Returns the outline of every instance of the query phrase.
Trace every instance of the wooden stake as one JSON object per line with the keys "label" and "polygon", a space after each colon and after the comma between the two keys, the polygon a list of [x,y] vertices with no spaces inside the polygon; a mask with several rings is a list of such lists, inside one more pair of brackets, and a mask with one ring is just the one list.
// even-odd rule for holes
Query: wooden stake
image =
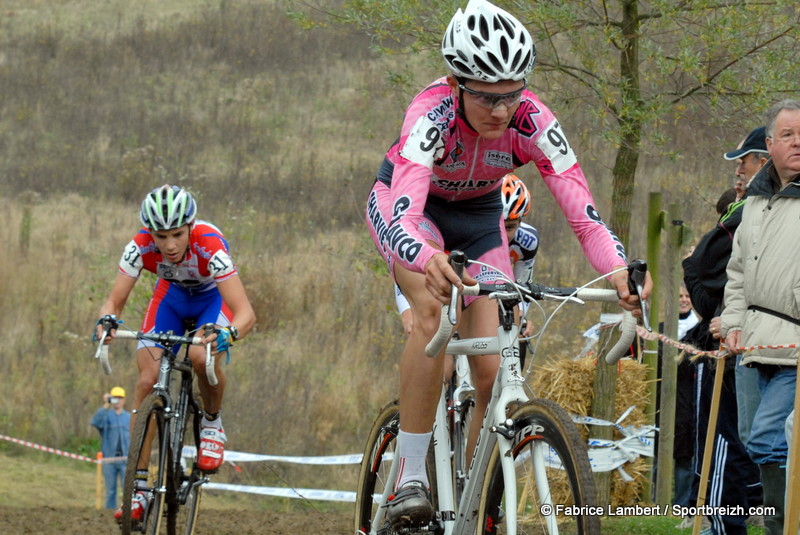
{"label": "wooden stake", "polygon": [[[698,509],[705,504],[712,456],[721,395],[726,356],[717,360],[712,395],[712,399],[706,435],[698,496],[696,504]],[[699,514],[695,516],[693,526],[693,535],[699,535],[702,527],[702,515]]]}
{"label": "wooden stake", "polygon": [[800,523],[800,489],[797,488],[800,483],[800,471],[797,464],[798,460],[798,451],[800,447],[800,414],[800,376],[798,373],[796,384],[796,389],[794,401],[794,408],[792,434],[789,452],[787,468],[789,471],[788,476],[783,535],[798,534],[798,526]]}
{"label": "wooden stake", "polygon": [[102,468],[103,464],[102,465],[103,456],[102,452],[98,452],[96,458],[97,462],[96,475],[96,509],[98,510],[103,507],[103,503],[104,488]]}

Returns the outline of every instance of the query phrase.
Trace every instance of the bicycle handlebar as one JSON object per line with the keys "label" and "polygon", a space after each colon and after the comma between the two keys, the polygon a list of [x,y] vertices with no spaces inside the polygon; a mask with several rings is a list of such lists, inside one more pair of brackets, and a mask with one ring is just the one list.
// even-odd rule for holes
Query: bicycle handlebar
{"label": "bicycle handlebar", "polygon": [[[169,333],[146,333],[138,331],[124,331],[118,330],[113,338],[141,340],[147,340],[172,347],[179,344],[203,345],[203,337],[180,336]],[[108,345],[104,343],[112,326],[108,321],[102,320],[103,332],[99,340],[98,347],[94,357],[100,361],[104,371],[108,376],[111,372],[111,367],[108,355]],[[206,344],[206,359],[205,366],[207,379],[212,386],[219,383],[214,370],[215,360],[210,344]],[[207,324],[203,327],[205,336],[215,329],[214,324]]]}
{"label": "bicycle handlebar", "polygon": [[[442,311],[439,328],[426,347],[426,355],[432,358],[437,356],[450,340],[455,324],[455,311],[458,295],[487,295],[491,298],[501,299],[520,298],[527,301],[542,300],[574,301],[581,304],[585,301],[615,302],[620,299],[615,289],[549,287],[536,284],[523,286],[515,283],[502,283],[500,284],[480,284],[472,286],[464,286],[460,293],[454,284],[452,290],[451,304],[442,305]],[[620,326],[621,334],[614,346],[607,353],[605,359],[608,364],[614,364],[626,354],[636,335],[636,319],[629,310],[623,310],[623,318]],[[637,260],[628,267],[632,279],[634,273],[638,274],[636,280],[631,281],[631,291],[640,295],[647,267],[643,261]],[[645,325],[647,328],[646,305],[642,304]],[[450,254],[462,255],[457,259],[466,258],[461,252],[456,251]]]}

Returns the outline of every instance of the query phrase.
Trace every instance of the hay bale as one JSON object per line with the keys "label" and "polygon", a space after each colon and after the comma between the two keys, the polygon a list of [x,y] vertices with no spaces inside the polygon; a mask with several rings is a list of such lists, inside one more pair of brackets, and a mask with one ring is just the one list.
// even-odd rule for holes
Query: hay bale
{"label": "hay bale", "polygon": [[[591,414],[596,359],[591,356],[574,360],[554,358],[534,368],[531,384],[536,396],[554,401],[571,414],[585,416]],[[631,359],[624,359],[619,362],[619,373],[616,384],[615,414],[619,416],[631,406],[636,406],[620,425],[626,426],[641,426],[647,423],[644,409],[648,399],[647,366]],[[632,505],[640,502],[643,483],[647,473],[646,462],[640,458],[635,461],[624,464],[623,468],[634,480],[626,483],[616,470],[612,475],[611,492],[612,505]],[[579,429],[585,440],[592,431],[582,424]],[[615,439],[622,438],[622,434],[616,429],[613,434]]]}

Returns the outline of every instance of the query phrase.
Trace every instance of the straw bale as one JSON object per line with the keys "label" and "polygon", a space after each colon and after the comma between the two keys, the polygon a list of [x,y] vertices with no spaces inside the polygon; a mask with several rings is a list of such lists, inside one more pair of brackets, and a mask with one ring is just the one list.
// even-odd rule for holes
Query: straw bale
{"label": "straw bale", "polygon": [[[531,382],[534,393],[540,397],[554,401],[571,414],[585,416],[591,414],[596,359],[590,356],[578,359],[554,358],[535,367]],[[626,426],[638,426],[647,424],[644,408],[648,398],[647,366],[631,359],[623,359],[619,363],[616,387],[615,416],[619,416],[631,406],[636,406],[620,425]],[[633,462],[626,463],[623,468],[634,480],[626,483],[616,471],[612,473],[611,496],[612,505],[632,505],[640,502],[643,482],[647,472],[646,462],[640,458]],[[584,426],[578,427],[585,440],[592,431]],[[622,438],[621,432],[615,430],[615,438]]]}

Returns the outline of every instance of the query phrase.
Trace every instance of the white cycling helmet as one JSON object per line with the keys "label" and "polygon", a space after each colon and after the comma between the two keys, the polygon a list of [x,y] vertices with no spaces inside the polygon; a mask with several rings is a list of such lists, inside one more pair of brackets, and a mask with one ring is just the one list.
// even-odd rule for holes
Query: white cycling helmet
{"label": "white cycling helmet", "polygon": [[503,80],[523,80],[533,70],[536,55],[534,43],[528,31],[514,16],[484,0],[470,0],[464,12],[459,9],[451,20],[442,40],[442,54],[451,71],[458,77],[494,83]]}
{"label": "white cycling helmet", "polygon": [[143,225],[152,231],[167,230],[174,229],[193,222],[196,214],[196,204],[191,194],[184,189],[177,186],[164,185],[152,190],[141,203],[140,219]]}

